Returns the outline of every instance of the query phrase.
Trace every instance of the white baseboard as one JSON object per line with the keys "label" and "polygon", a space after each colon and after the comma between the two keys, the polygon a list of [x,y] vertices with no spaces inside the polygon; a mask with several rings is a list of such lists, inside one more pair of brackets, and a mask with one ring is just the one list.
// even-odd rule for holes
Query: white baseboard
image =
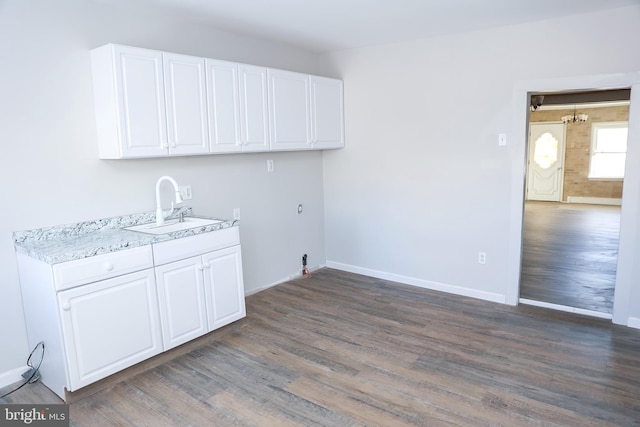
{"label": "white baseboard", "polygon": [[605,319],[612,319],[612,314],[595,311],[562,305],[539,301],[522,298],[518,301],[523,304],[562,311],[577,314]]}
{"label": "white baseboard", "polygon": [[570,203],[596,204],[605,205],[612,205],[621,206],[622,202],[622,198],[611,198],[591,197],[567,196],[567,202]]}
{"label": "white baseboard", "polygon": [[0,374],[0,388],[3,388],[19,381],[23,380],[22,375],[25,372],[30,368],[26,366],[19,367],[9,371]]}
{"label": "white baseboard", "polygon": [[628,321],[627,326],[633,328],[640,329],[640,318],[633,317],[629,317]]}
{"label": "white baseboard", "polygon": [[472,289],[459,286],[441,283],[380,271],[341,263],[332,261],[327,261],[326,265],[327,267],[349,272],[401,283],[438,291],[499,303],[506,304],[506,297],[505,295]]}
{"label": "white baseboard", "polygon": [[[297,272],[292,274],[285,278],[276,281],[262,287],[245,292],[245,297],[262,291],[278,285],[286,282],[291,280],[303,277],[301,270],[297,270]],[[324,267],[324,265],[320,265],[315,267],[309,267],[309,271],[312,273]]]}

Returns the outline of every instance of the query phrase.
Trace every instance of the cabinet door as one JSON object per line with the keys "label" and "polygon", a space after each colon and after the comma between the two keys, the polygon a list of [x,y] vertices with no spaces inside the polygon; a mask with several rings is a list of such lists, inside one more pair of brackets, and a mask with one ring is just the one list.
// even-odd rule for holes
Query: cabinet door
{"label": "cabinet door", "polygon": [[202,255],[205,268],[205,288],[209,329],[213,330],[246,316],[240,245]]}
{"label": "cabinet door", "polygon": [[242,64],[238,64],[239,82],[240,108],[241,137],[242,151],[269,151],[268,117],[267,84],[267,73],[266,68]]}
{"label": "cabinet door", "polygon": [[269,69],[268,73],[269,81],[269,90],[270,146],[271,150],[302,150],[311,148],[310,123],[309,76],[305,74]]}
{"label": "cabinet door", "polygon": [[158,295],[164,350],[172,348],[204,334],[208,331],[207,327],[205,297],[203,281],[203,267],[200,256],[156,267],[156,275]]}
{"label": "cabinet door", "polygon": [[170,155],[204,154],[209,152],[209,133],[207,115],[205,73],[205,62],[202,58],[170,53],[163,53],[164,65],[165,88],[167,115],[167,123],[169,150]]}
{"label": "cabinet door", "polygon": [[121,157],[139,157],[162,156],[167,155],[167,138],[163,78],[162,53],[157,51],[115,45],[113,50],[115,69],[115,88],[118,99],[118,116]]}
{"label": "cabinet door", "polygon": [[344,147],[344,121],[343,98],[343,82],[340,80],[315,76],[310,76],[311,98],[311,105],[312,143],[314,149],[319,149],[340,148]]}
{"label": "cabinet door", "polygon": [[70,392],[80,388],[162,352],[162,343],[155,282],[153,268],[130,274],[59,292],[58,299],[62,321],[63,336],[70,380]]}
{"label": "cabinet door", "polygon": [[238,79],[238,65],[231,62],[207,59],[206,64],[207,82],[207,95],[209,118],[210,140],[210,150],[215,153],[236,152],[242,151],[240,128],[239,86]]}

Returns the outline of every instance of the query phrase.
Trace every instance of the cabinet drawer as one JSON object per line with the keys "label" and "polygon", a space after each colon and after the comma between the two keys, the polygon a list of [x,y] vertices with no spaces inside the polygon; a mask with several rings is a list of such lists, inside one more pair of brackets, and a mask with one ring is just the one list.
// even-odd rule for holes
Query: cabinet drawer
{"label": "cabinet drawer", "polygon": [[72,288],[72,287],[105,279],[140,270],[153,267],[153,258],[151,246],[144,246],[136,248],[129,249],[53,265],[53,271],[56,290],[62,290]]}
{"label": "cabinet drawer", "polygon": [[156,266],[183,259],[203,254],[210,251],[221,249],[240,244],[238,226],[228,228],[165,242],[153,245],[153,254]]}

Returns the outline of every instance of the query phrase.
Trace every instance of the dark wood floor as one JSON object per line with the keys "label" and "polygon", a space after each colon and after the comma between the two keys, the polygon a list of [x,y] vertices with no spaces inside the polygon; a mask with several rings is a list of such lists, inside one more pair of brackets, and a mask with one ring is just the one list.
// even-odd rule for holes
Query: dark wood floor
{"label": "dark wood floor", "polygon": [[525,205],[524,224],[523,256],[520,291],[520,297],[545,302],[606,313],[612,313],[615,284],[620,222],[620,206],[610,206],[527,201]]}
{"label": "dark wood floor", "polygon": [[[247,317],[221,333],[209,334],[202,346],[70,405],[71,426],[137,425],[254,426],[389,426],[412,425],[443,426],[640,426],[640,331],[601,320],[528,306],[512,307],[398,284],[324,268],[311,277],[295,280],[250,296],[247,300]],[[57,400],[40,385],[34,383],[5,400],[28,403]]]}

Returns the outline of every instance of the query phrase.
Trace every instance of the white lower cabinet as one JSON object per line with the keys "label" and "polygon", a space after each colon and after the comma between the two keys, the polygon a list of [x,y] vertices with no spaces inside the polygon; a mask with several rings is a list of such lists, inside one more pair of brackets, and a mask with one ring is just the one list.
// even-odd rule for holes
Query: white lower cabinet
{"label": "white lower cabinet", "polygon": [[74,391],[245,316],[245,306],[240,243],[238,227],[230,227],[207,233],[56,264],[49,264],[21,253],[17,255],[24,309],[30,348],[42,340],[47,348],[40,370],[42,383],[65,400],[67,391]]}
{"label": "white lower cabinet", "polygon": [[213,330],[245,317],[246,313],[242,271],[241,250],[239,245],[202,255],[202,259],[205,266],[204,275],[209,329]]}
{"label": "white lower cabinet", "polygon": [[164,349],[167,350],[191,340],[208,332],[204,289],[202,273],[202,265],[200,257],[195,257],[164,265],[155,268],[158,291],[158,299],[160,311]]}
{"label": "white lower cabinet", "polygon": [[200,256],[192,257],[156,267],[156,273],[164,349],[167,350],[246,316],[240,246],[236,245],[228,248],[205,253]]}
{"label": "white lower cabinet", "polygon": [[162,343],[153,268],[142,271],[59,292],[58,297],[61,316],[64,345],[66,351],[69,379],[69,390],[75,390],[162,352]]}

